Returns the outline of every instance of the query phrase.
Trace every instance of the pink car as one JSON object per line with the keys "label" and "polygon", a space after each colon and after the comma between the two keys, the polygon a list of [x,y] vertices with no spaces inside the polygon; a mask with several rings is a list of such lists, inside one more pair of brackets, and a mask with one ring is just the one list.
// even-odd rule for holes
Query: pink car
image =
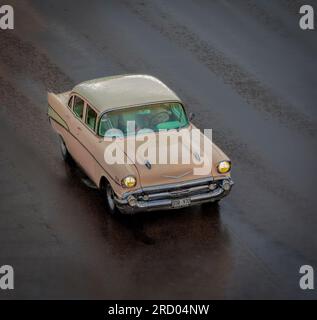
{"label": "pink car", "polygon": [[[213,143],[202,134],[188,119],[183,103],[175,93],[159,80],[154,77],[146,75],[124,75],[102,78],[84,82],[75,86],[72,91],[57,94],[48,92],[48,114],[51,125],[59,136],[62,155],[65,160],[73,159],[84,171],[91,180],[100,190],[105,200],[108,211],[113,214],[117,212],[130,213],[155,210],[180,208],[209,202],[210,203],[218,201],[229,193],[233,184],[230,175],[231,163],[228,157]],[[155,161],[154,156],[170,158],[173,152],[177,157],[180,153],[179,148],[190,152],[190,161],[180,163],[161,161]],[[156,143],[149,146],[148,150],[144,154],[145,136],[150,139],[166,138],[166,145]],[[123,161],[113,161],[113,149],[122,154]],[[178,135],[186,136],[181,142],[170,141]],[[134,142],[133,152],[127,150],[127,145]],[[205,159],[205,171],[199,170],[203,167],[201,159]],[[195,139],[188,138],[198,131],[199,132]],[[202,146],[202,140],[208,141]],[[132,123],[133,131],[129,131]],[[137,160],[131,161],[135,156]],[[197,143],[197,137],[201,139]]]}

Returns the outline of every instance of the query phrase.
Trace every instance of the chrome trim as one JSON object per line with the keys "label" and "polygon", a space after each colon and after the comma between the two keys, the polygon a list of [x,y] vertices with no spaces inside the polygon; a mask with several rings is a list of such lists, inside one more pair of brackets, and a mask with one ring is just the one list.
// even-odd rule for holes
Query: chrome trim
{"label": "chrome trim", "polygon": [[[117,203],[119,210],[123,213],[132,214],[138,212],[150,211],[159,210],[163,210],[180,209],[181,207],[177,208],[173,207],[172,203],[174,199],[169,197],[168,199],[164,198],[165,199],[154,199],[146,201],[144,200],[138,200],[134,207],[130,207],[126,199],[115,199]],[[190,198],[190,204],[185,207],[189,207],[207,202],[213,202],[219,200],[229,194],[231,189],[226,191],[219,185],[217,189],[207,192],[200,194],[196,194],[186,197],[182,198]],[[228,179],[232,187],[233,181]]]}
{"label": "chrome trim", "polygon": [[147,194],[149,198],[149,200],[153,200],[161,198],[173,198],[186,197],[186,195],[199,191],[203,191],[205,188],[205,191],[210,191],[208,185],[209,187],[208,183],[207,185],[193,187],[188,189],[171,191],[169,192],[163,192],[151,194]]}
{"label": "chrome trim", "polygon": [[158,185],[147,187],[146,187],[129,192],[124,193],[122,197],[122,198],[126,198],[127,197],[131,194],[135,194],[137,195],[143,193],[148,193],[160,191],[166,191],[170,189],[174,189],[186,187],[197,186],[209,183],[215,181],[213,177],[210,176],[210,177],[199,179],[192,180],[183,182],[167,184],[162,185]]}
{"label": "chrome trim", "polygon": [[[172,204],[174,199],[182,199],[186,198],[190,199],[190,203],[188,206],[198,205],[207,202],[213,202],[222,198],[229,194],[232,189],[226,190],[222,189],[222,183],[224,180],[229,182],[231,187],[234,184],[231,178],[220,179],[216,189],[212,190],[209,189],[209,186],[211,179],[199,179],[200,184],[203,180],[208,182],[203,185],[198,185],[182,190],[174,190],[155,193],[149,194],[145,194],[148,196],[148,200],[144,200],[139,196],[134,193],[134,195],[137,199],[137,202],[135,206],[131,207],[128,202],[127,198],[121,199],[115,197],[115,200],[119,209],[122,213],[132,213],[145,211],[173,209],[178,209],[178,207],[174,208]],[[196,180],[185,183],[177,184],[172,185],[180,185],[191,184],[195,182],[197,184]],[[163,187],[169,186],[170,189],[171,184],[162,186]]]}
{"label": "chrome trim", "polygon": [[192,171],[191,169],[190,171],[189,171],[177,176],[166,175],[162,175],[162,177],[166,178],[177,179],[181,178],[193,172]]}

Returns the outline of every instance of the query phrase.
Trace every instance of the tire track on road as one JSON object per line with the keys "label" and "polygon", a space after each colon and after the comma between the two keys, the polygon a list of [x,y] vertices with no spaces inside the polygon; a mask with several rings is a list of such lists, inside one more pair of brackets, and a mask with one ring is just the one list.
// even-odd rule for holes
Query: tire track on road
{"label": "tire track on road", "polygon": [[50,61],[46,54],[40,51],[31,43],[22,40],[11,32],[0,32],[0,56],[1,62],[9,67],[12,72],[18,74],[23,72],[23,74],[29,74],[31,78],[34,78],[45,85],[46,89],[56,91],[58,92],[65,91],[73,85],[73,81],[64,73],[59,69],[57,65]]}
{"label": "tire track on road", "polygon": [[[47,120],[47,102],[44,106],[41,101],[46,101],[46,90],[51,90],[59,92],[69,90],[73,85],[72,79],[60,70],[57,65],[52,62],[45,53],[38,49],[31,43],[23,40],[11,32],[5,33],[0,33],[0,69],[2,69],[0,80],[0,92],[2,104],[0,111],[5,115],[5,119],[21,138],[25,136],[32,138],[25,140],[25,143],[30,144],[42,153],[42,156],[52,159],[56,153],[56,146],[53,139],[53,134]],[[28,95],[23,83],[19,83],[20,79],[26,80],[30,79],[30,85],[36,87],[36,96]],[[38,94],[37,89],[40,89]]]}
{"label": "tire track on road", "polygon": [[[300,210],[309,210],[310,208],[308,204],[308,198],[299,194],[296,189],[294,190],[289,182],[280,175],[280,173],[267,165],[261,155],[253,150],[246,144],[237,139],[232,131],[227,129],[225,131],[220,128],[214,131],[214,142],[222,146],[222,148],[232,156],[233,163],[240,167],[245,169],[247,174],[253,176],[257,183],[265,189],[270,191],[273,195],[279,197],[285,201],[291,203]],[[178,91],[190,105],[199,106],[203,110],[204,106],[197,100],[191,97],[185,92],[178,88]],[[207,126],[204,122],[203,116],[197,125],[197,126],[202,128]]]}
{"label": "tire track on road", "polygon": [[257,110],[270,115],[271,117],[290,129],[295,130],[307,136],[314,137],[316,133],[317,124],[302,113],[297,112],[295,107],[275,94],[271,89],[259,81],[259,80],[236,63],[230,60],[225,54],[202,39],[184,25],[177,23],[169,13],[160,9],[156,6],[143,2],[134,2],[124,1],[125,5],[144,22],[159,32],[174,43],[190,52],[213,73],[220,78],[236,92],[251,106]]}

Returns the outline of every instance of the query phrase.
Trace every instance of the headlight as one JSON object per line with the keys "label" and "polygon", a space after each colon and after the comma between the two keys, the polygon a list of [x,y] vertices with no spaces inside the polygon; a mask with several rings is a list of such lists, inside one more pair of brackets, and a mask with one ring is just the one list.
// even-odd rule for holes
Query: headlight
{"label": "headlight", "polygon": [[123,179],[122,180],[122,186],[129,188],[133,188],[136,184],[136,178],[133,176],[128,176]]}
{"label": "headlight", "polygon": [[221,161],[217,166],[217,168],[218,172],[224,174],[222,173],[226,173],[230,171],[231,167],[231,162],[229,161]]}

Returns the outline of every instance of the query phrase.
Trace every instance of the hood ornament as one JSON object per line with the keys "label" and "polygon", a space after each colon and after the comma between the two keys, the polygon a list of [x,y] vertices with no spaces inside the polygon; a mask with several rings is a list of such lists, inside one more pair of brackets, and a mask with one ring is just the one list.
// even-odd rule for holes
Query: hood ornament
{"label": "hood ornament", "polygon": [[162,175],[162,177],[167,178],[174,179],[178,179],[183,177],[193,172],[192,171],[191,169],[190,171],[189,171],[177,176],[166,175]]}
{"label": "hood ornament", "polygon": [[150,170],[152,166],[150,162],[147,160],[146,159],[145,166]]}

